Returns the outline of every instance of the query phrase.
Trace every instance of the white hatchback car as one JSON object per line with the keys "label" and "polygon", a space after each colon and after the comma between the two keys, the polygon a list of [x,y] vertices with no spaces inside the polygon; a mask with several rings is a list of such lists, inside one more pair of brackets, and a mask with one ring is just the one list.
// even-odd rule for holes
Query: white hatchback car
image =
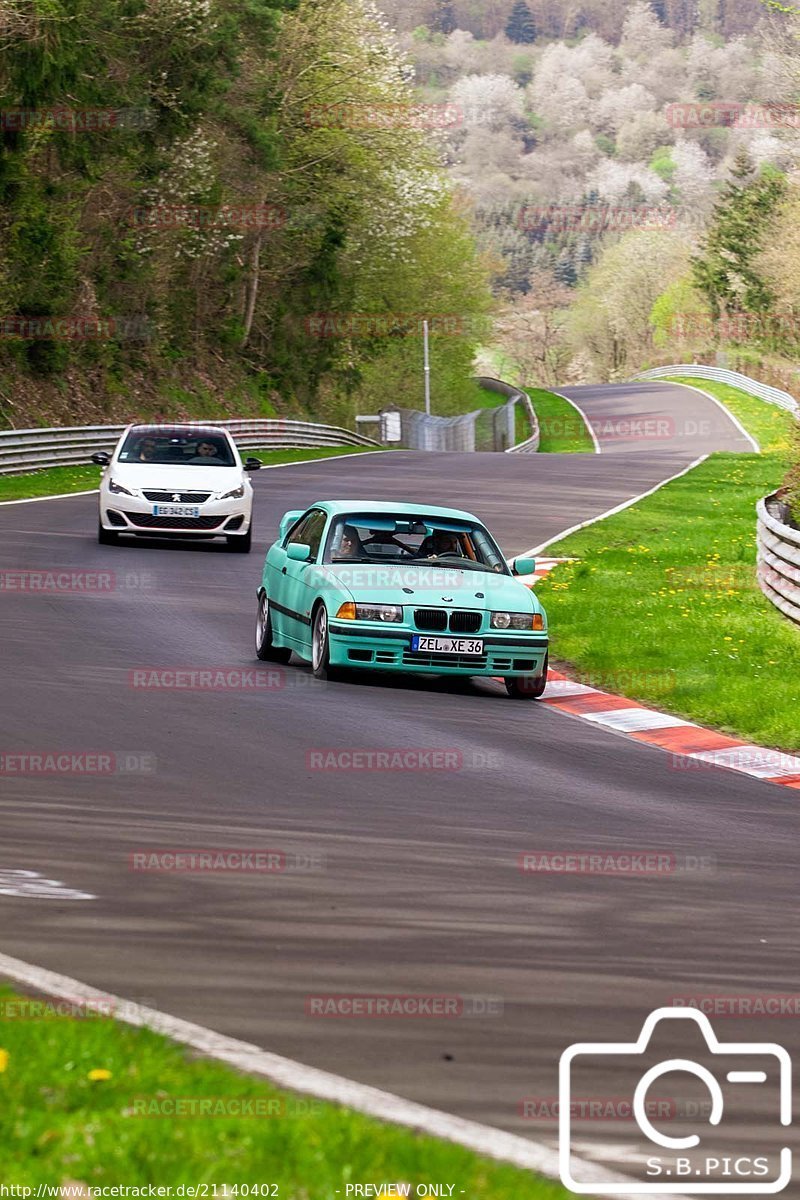
{"label": "white hatchback car", "polygon": [[112,454],[100,453],[92,455],[92,462],[105,467],[100,485],[98,541],[103,544],[115,543],[121,533],[150,537],[209,538],[224,536],[232,550],[247,553],[251,549],[253,489],[247,473],[262,466],[257,458],[242,459],[230,434],[219,426],[177,425],[129,425]]}

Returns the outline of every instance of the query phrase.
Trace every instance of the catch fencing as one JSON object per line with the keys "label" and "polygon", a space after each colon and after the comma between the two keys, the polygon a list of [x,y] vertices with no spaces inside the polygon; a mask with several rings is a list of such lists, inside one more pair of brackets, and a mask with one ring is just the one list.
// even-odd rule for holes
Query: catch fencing
{"label": "catch fencing", "polygon": [[[451,417],[428,415],[416,409],[392,407],[383,410],[380,416],[375,418],[385,430],[392,421],[399,422],[397,443],[406,448],[427,451],[445,451],[468,452],[482,451],[532,453],[539,449],[539,432],[537,418],[529,397],[523,392],[509,384],[487,377],[480,377],[475,381],[484,389],[506,397],[506,403],[495,408],[484,408],[469,413]],[[531,437],[520,443],[516,443],[516,413],[518,404],[523,405],[532,433]],[[371,418],[361,417],[358,421],[365,422]]]}
{"label": "catch fencing", "polygon": [[[0,474],[13,474],[43,468],[87,463],[95,452],[112,452],[126,426],[98,425],[4,431],[0,432]],[[278,419],[233,419],[173,423],[177,425],[197,425],[227,428],[240,449],[271,449],[320,448],[330,446],[360,446],[379,449],[379,443],[364,435],[339,427],[309,422]]]}

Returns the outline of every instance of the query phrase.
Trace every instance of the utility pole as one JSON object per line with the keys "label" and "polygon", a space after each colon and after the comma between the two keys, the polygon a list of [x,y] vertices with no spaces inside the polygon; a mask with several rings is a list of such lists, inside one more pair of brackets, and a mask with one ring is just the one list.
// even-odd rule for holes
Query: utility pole
{"label": "utility pole", "polygon": [[425,393],[425,413],[430,416],[431,408],[430,381],[429,329],[429,325],[427,319],[423,323],[424,353],[424,371]]}

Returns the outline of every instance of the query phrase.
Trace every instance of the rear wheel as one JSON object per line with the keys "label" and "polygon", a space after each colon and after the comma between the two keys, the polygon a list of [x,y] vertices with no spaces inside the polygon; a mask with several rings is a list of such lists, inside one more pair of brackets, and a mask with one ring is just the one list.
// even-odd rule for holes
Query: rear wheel
{"label": "rear wheel", "polygon": [[324,603],[320,603],[314,613],[312,629],[312,672],[316,678],[332,680],[337,677],[337,670],[330,666],[330,647],[328,614]]}
{"label": "rear wheel", "polygon": [[252,539],[252,522],[250,527],[245,535],[230,535],[226,538],[228,546],[233,552],[245,553],[249,553],[251,549]]}
{"label": "rear wheel", "polygon": [[116,544],[119,536],[116,532],[107,530],[102,526],[102,522],[99,520],[98,527],[98,532],[97,539],[99,544],[106,545]]}
{"label": "rear wheel", "polygon": [[504,680],[508,695],[513,699],[535,700],[541,698],[547,685],[549,655],[546,655],[540,676],[527,676],[507,678]]}
{"label": "rear wheel", "polygon": [[291,657],[291,649],[274,646],[269,603],[266,593],[262,592],[259,597],[256,631],[256,653],[259,660],[283,663],[288,663]]}

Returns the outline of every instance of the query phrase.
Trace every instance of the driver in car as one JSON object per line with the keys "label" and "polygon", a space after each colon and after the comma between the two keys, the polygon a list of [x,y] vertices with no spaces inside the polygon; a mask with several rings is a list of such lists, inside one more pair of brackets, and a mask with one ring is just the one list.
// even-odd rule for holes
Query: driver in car
{"label": "driver in car", "polygon": [[420,548],[419,556],[425,558],[435,558],[448,555],[462,557],[463,553],[460,541],[456,534],[442,530],[437,530],[424,541]]}
{"label": "driver in car", "polygon": [[196,448],[196,456],[188,461],[192,464],[201,464],[210,460],[215,459],[219,460],[219,448],[215,443],[208,441],[201,441]]}

